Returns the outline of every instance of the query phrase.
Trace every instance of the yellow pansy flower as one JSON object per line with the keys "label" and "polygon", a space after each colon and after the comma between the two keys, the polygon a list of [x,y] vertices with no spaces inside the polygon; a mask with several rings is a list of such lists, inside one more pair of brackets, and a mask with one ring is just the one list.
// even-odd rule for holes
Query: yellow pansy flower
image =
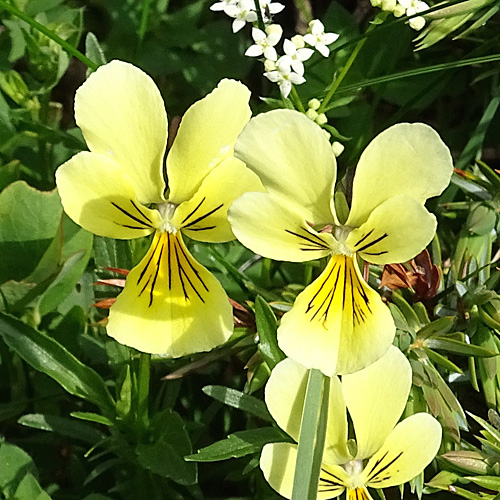
{"label": "yellow pansy flower", "polygon": [[118,341],[141,351],[176,357],[195,352],[206,351],[226,341],[233,329],[232,309],[223,288],[213,275],[193,258],[183,241],[182,233],[198,241],[223,242],[235,239],[226,217],[231,202],[247,190],[261,190],[262,186],[256,175],[232,155],[236,138],[250,118],[249,90],[239,82],[223,79],[214,91],[190,107],[185,114],[166,161],[168,193],[163,175],[164,158],[167,141],[167,118],[160,92],[150,77],[133,65],[117,60],[98,68],[77,91],[75,102],[75,117],[91,152],[79,152],[57,170],[56,181],[65,211],[80,226],[98,235],[122,239],[137,238],[154,233],[152,244],[144,258],[128,275],[125,287],[110,310],[107,332]]}
{"label": "yellow pansy flower", "polygon": [[[417,413],[398,423],[406,404],[410,389],[412,376],[410,364],[398,348],[391,346],[384,356],[366,368],[353,374],[343,376],[341,381],[337,376],[331,377],[326,438],[318,488],[318,500],[332,499],[347,491],[347,500],[372,500],[367,488],[384,488],[403,484],[422,472],[435,456],[440,446],[442,431],[437,419],[426,413]],[[308,370],[288,357],[274,368],[265,390],[265,400],[271,414],[282,429],[298,442],[308,377]],[[298,445],[288,443],[265,444],[260,461],[260,466],[267,481],[281,495],[290,500],[292,492]],[[348,435],[348,412],[353,425],[357,450],[352,456],[347,445]]]}
{"label": "yellow pansy flower", "polygon": [[292,309],[284,315],[278,330],[278,344],[286,354],[307,367],[320,369],[326,375],[350,373],[367,366],[385,353],[394,338],[395,328],[389,309],[382,302],[380,296],[365,283],[358,268],[357,255],[366,261],[377,264],[405,262],[421,252],[434,237],[437,219],[423,207],[426,200],[441,193],[449,183],[453,168],[449,150],[431,127],[423,124],[398,124],[379,134],[362,153],[354,177],[351,209],[347,221],[338,221],[333,204],[333,194],[336,177],[336,161],[326,133],[302,113],[290,110],[275,110],[252,118],[236,142],[235,155],[260,176],[267,193],[247,193],[234,202],[229,212],[229,219],[235,235],[246,246],[258,254],[272,259],[299,262],[330,256],[329,262],[323,273],[298,296]]}

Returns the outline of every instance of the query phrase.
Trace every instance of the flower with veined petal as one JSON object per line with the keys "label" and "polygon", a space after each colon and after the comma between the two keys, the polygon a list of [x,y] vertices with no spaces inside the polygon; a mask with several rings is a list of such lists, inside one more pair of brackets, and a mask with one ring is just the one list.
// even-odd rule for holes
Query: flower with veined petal
{"label": "flower with veined petal", "polygon": [[[368,367],[356,373],[342,376],[342,380],[335,376],[330,379],[329,405],[325,444],[318,488],[317,500],[328,500],[339,496],[347,489],[347,500],[372,500],[368,487],[379,489],[404,484],[422,472],[435,456],[440,446],[442,430],[436,419],[427,413],[417,413],[398,423],[406,404],[411,385],[411,367],[405,356],[392,345],[385,355]],[[307,384],[308,372],[306,368],[289,358],[276,365],[265,388],[265,399],[269,410],[278,425],[293,438],[298,441]],[[298,446],[290,443],[265,444],[260,461],[260,466],[267,481],[278,493],[286,498],[291,499]],[[347,411],[352,421],[357,449],[352,456],[348,447],[348,426]]]}
{"label": "flower with veined petal", "polygon": [[222,242],[234,239],[226,214],[230,203],[245,191],[262,189],[258,177],[233,155],[234,142],[252,114],[248,104],[250,93],[242,83],[223,79],[213,92],[189,108],[185,114],[167,158],[168,196],[164,196],[163,162],[167,141],[167,118],[161,94],[151,78],[133,65],[117,60],[98,68],[77,91],[75,102],[75,117],[91,152],[79,152],[56,171],[56,181],[65,211],[77,223],[93,233],[111,238],[128,239],[155,234],[150,248],[140,263],[128,274],[125,287],[110,310],[107,333],[118,341],[141,351],[175,357],[208,350],[224,342],[232,333],[232,308],[222,287],[215,277],[192,257],[181,236],[181,232],[198,241]]}
{"label": "flower with veined petal", "polygon": [[433,129],[425,124],[398,124],[381,133],[372,141],[361,155],[354,178],[351,209],[347,221],[339,221],[333,205],[333,194],[336,177],[336,160],[326,133],[305,115],[291,110],[274,110],[253,118],[240,135],[235,147],[235,155],[260,176],[267,193],[246,193],[233,203],[229,211],[229,219],[234,233],[241,243],[260,255],[277,260],[301,262],[327,257],[331,257],[323,273],[299,294],[291,310],[283,316],[278,332],[278,344],[286,354],[309,368],[318,368],[326,375],[350,373],[369,365],[385,353],[394,338],[395,326],[389,310],[378,294],[365,283],[358,268],[357,256],[368,262],[381,265],[408,261],[422,251],[432,240],[436,229],[436,218],[423,207],[426,200],[441,193],[448,184],[453,170],[451,156],[448,149]]}

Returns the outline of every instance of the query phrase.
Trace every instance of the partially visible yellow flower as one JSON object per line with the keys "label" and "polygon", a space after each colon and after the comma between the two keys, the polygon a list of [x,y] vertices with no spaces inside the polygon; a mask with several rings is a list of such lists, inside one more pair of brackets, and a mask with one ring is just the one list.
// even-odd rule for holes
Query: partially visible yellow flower
{"label": "partially visible yellow flower", "polygon": [[[384,356],[368,367],[354,374],[331,378],[326,439],[318,488],[318,500],[333,499],[347,490],[347,500],[372,500],[368,487],[380,489],[403,484],[422,472],[435,456],[440,446],[442,430],[436,419],[427,413],[415,414],[398,423],[406,404],[411,385],[411,367],[405,356],[396,347],[392,346]],[[298,442],[308,376],[308,369],[288,358],[279,363],[272,372],[265,391],[265,399],[271,414],[279,426]],[[292,491],[297,452],[297,445],[288,443],[275,443],[264,446],[260,461],[260,466],[268,483],[281,495],[290,500]],[[348,426],[347,411],[352,422],[357,450],[352,456],[348,447]]]}
{"label": "partially visible yellow flower", "polygon": [[192,257],[183,240],[181,232],[198,241],[223,242],[235,239],[226,217],[227,210],[232,201],[247,190],[261,190],[262,186],[256,175],[232,155],[236,138],[252,114],[248,104],[250,92],[242,83],[223,79],[213,92],[189,108],[184,116],[166,162],[168,193],[163,176],[164,158],[167,141],[167,117],[160,93],[151,78],[133,65],[118,60],[97,69],[77,91],[75,103],[75,118],[91,151],[77,154],[59,168],[55,176],[65,212],[77,223],[93,233],[111,238],[128,239],[154,234],[151,246],[145,257],[128,275],[125,287],[110,311],[107,333],[118,341],[141,351],[176,357],[195,352],[206,351],[226,341],[232,331],[232,309],[222,287],[215,277]]}
{"label": "partially visible yellow flower", "polygon": [[278,330],[278,344],[286,354],[307,367],[320,369],[326,375],[352,373],[372,363],[386,352],[395,334],[395,326],[389,310],[376,292],[365,283],[358,267],[357,256],[368,262],[381,265],[408,261],[422,251],[432,240],[436,229],[436,218],[423,207],[426,200],[441,193],[448,184],[453,170],[450,152],[432,127],[422,124],[398,124],[381,133],[372,141],[361,155],[354,178],[351,209],[347,221],[339,221],[334,209],[333,194],[336,177],[336,160],[325,131],[303,114],[290,110],[274,110],[251,119],[236,142],[235,155],[260,176],[267,193],[246,193],[232,204],[229,217],[235,235],[243,244],[258,254],[277,260],[300,262],[326,257],[330,258],[324,272],[298,296],[292,309],[284,315]]}

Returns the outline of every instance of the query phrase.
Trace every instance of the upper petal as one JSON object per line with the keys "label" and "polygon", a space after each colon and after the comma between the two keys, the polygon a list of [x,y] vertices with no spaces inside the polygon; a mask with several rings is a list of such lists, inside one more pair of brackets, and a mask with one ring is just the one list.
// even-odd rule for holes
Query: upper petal
{"label": "upper petal", "polygon": [[436,419],[427,413],[419,413],[409,417],[397,425],[378,452],[372,456],[362,474],[365,484],[370,487],[379,488],[384,488],[403,484],[421,473],[437,454],[441,442],[442,430],[440,425]]}
{"label": "upper petal", "polygon": [[141,262],[128,274],[125,287],[110,310],[107,333],[119,342],[144,352],[162,354],[169,357],[177,357],[197,352],[207,351],[225,342],[231,334],[233,329],[232,308],[222,287],[215,277],[193,258],[186,247],[179,233],[157,232],[148,252]]}
{"label": "upper petal", "polygon": [[452,158],[448,148],[443,142],[435,130],[427,125],[420,123],[411,124],[403,123],[392,126],[375,137],[361,155],[355,174],[353,184],[351,212],[346,224],[356,227],[365,222],[372,211],[387,199],[399,194],[405,194],[423,203],[429,198],[440,194],[449,183],[453,170]]}
{"label": "upper petal", "polygon": [[175,211],[172,221],[173,225],[180,228],[192,239],[209,242],[222,242],[229,241],[235,238],[227,218],[227,212],[232,202],[247,191],[263,191],[264,189],[257,175],[245,166],[243,162],[233,157],[229,157],[207,175],[195,195],[189,200],[180,204]]}
{"label": "upper petal", "polygon": [[251,112],[249,105],[250,92],[246,86],[239,82],[225,79],[220,82],[215,90],[202,99],[193,104],[184,114],[175,139],[167,157],[167,173],[169,189],[169,199],[172,203],[179,204],[190,199],[197,191],[206,175],[224,160],[233,155],[236,139],[243,128],[250,118]]}
{"label": "upper petal", "polygon": [[[309,370],[289,357],[275,365],[265,389],[265,401],[270,413],[281,428],[298,442],[307,387]],[[340,464],[350,459],[347,449],[347,418],[339,377],[333,376],[330,381],[330,391],[328,409],[328,420],[323,461],[332,464]]]}
{"label": "upper petal", "polygon": [[357,252],[363,259],[376,264],[384,264],[405,262],[415,257],[429,244],[434,236],[437,224],[435,216],[428,212],[422,203],[406,195],[399,195],[388,199],[372,211],[366,222],[351,232],[346,240],[346,244],[353,252]]}
{"label": "upper petal", "polygon": [[395,326],[390,312],[377,293],[365,283],[353,258],[342,255],[334,255],[321,275],[298,296],[291,310],[283,316],[278,332],[278,341],[281,348],[287,355],[309,368],[317,368],[327,375],[351,373],[359,370],[374,362],[386,352],[394,338]]}
{"label": "upper petal", "polygon": [[115,160],[129,177],[139,200],[144,204],[162,201],[165,187],[162,171],[167,138],[167,118],[161,94],[152,79],[142,71],[131,64],[116,60],[98,68],[78,90],[75,99],[75,120],[82,131],[89,148],[93,152],[106,155]]}
{"label": "upper petal", "polygon": [[285,200],[269,194],[252,192],[246,193],[233,203],[228,213],[229,222],[236,237],[241,243],[256,253],[271,259],[294,262],[302,262],[317,259],[328,255],[337,245],[331,234],[327,233],[318,233],[307,224],[304,215],[297,211],[293,204],[287,204]]}
{"label": "upper petal", "polygon": [[342,379],[342,389],[349,413],[352,419],[356,436],[357,448],[356,459],[361,460],[371,457],[382,445],[398,421],[406,405],[411,385],[412,374],[410,364],[402,352],[396,346],[391,346],[385,355],[364,369],[349,375],[345,375]]}
{"label": "upper petal", "polygon": [[280,109],[267,112],[252,118],[238,139],[235,149],[235,155],[240,158],[254,171],[258,174],[268,192],[284,198],[288,204],[296,205],[307,221],[315,224],[336,222],[331,206],[336,174],[336,161],[326,134],[320,127],[302,113],[296,111]]}
{"label": "upper petal", "polygon": [[140,203],[129,178],[118,164],[107,155],[85,152],[81,152],[73,157],[56,170],[56,182],[64,209],[70,218],[85,229],[95,234],[112,238],[126,239],[144,236],[152,233],[159,222],[160,216],[156,210],[151,210]]}

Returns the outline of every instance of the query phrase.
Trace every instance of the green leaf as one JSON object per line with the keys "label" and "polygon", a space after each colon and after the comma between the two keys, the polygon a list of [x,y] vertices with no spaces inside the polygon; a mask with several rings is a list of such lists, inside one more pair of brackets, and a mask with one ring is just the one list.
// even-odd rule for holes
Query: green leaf
{"label": "green leaf", "polygon": [[487,357],[497,356],[499,353],[478,346],[452,339],[430,338],[425,341],[425,346],[431,349],[443,350],[449,352],[468,356]]}
{"label": "green leaf", "polygon": [[128,240],[118,240],[97,236],[94,239],[94,258],[97,267],[109,267],[131,269],[133,265],[132,256]]}
{"label": "green leaf", "polygon": [[73,439],[80,440],[93,444],[99,441],[103,438],[103,434],[89,425],[70,419],[53,415],[35,414],[28,414],[18,418],[18,423],[27,427],[53,432]]}
{"label": "green leaf", "polygon": [[500,492],[500,477],[492,476],[469,476],[465,478],[484,488],[495,491]]}
{"label": "green leaf", "polygon": [[203,387],[203,392],[209,396],[227,405],[252,414],[266,421],[273,421],[273,419],[269,413],[264,402],[254,397],[237,390],[222,386],[212,385]]}
{"label": "green leaf", "polygon": [[[99,43],[96,36],[91,32],[89,32],[86,37],[85,42],[85,55],[99,66],[107,63],[104,52]],[[88,72],[89,71],[94,71],[89,68]]]}
{"label": "green leaf", "polygon": [[426,347],[422,347],[424,351],[433,362],[438,364],[442,366],[449,371],[462,374],[464,372],[460,368],[448,359],[440,354]]}
{"label": "green leaf", "polygon": [[443,335],[449,332],[453,326],[456,318],[453,316],[445,316],[434,321],[426,325],[417,332],[417,338],[422,339],[427,339],[427,338],[439,335]]}
{"label": "green leaf", "polygon": [[166,410],[153,416],[152,423],[154,441],[150,444],[139,444],[135,450],[139,464],[144,468],[160,476],[171,479],[179,484],[186,485],[196,484],[197,478],[197,468],[196,464],[186,462],[183,457],[192,453],[192,449],[190,440],[181,417],[175,412],[171,410]]}
{"label": "green leaf", "polygon": [[112,399],[108,390],[101,377],[92,369],[82,363],[57,342],[14,317],[0,313],[0,335],[8,346],[12,349],[23,359],[35,369],[51,377],[62,386],[65,390],[71,394],[96,404],[103,412],[112,414],[114,407]]}
{"label": "green leaf", "polygon": [[242,457],[251,454],[259,452],[265,444],[275,442],[288,442],[289,438],[278,429],[271,427],[241,431],[230,434],[225,440],[219,441],[201,449],[195,454],[186,456],[184,460],[200,462],[210,462]]}
{"label": "green leaf", "polygon": [[311,369],[309,373],[308,382],[300,431],[292,494],[292,500],[316,500],[322,459],[326,433],[330,379],[316,369]]}
{"label": "green leaf", "polygon": [[89,412],[72,412],[71,415],[72,417],[77,418],[81,420],[94,422],[97,423],[108,426],[114,426],[113,422],[109,419],[101,415]]}
{"label": "green leaf", "polygon": [[59,227],[62,213],[62,208],[59,197],[56,191],[48,192],[42,192],[32,188],[23,181],[16,181],[0,193],[0,252],[2,256],[0,260],[0,284],[10,279],[18,281],[26,277],[33,271],[51,243]]}
{"label": "green leaf", "polygon": [[50,500],[50,498],[40,486],[35,478],[38,474],[35,466],[29,455],[20,448],[14,445],[0,441],[0,492],[4,494],[6,498],[12,499],[29,500]]}
{"label": "green leaf", "polygon": [[259,336],[259,349],[266,362],[271,370],[282,360],[286,357],[278,346],[277,337],[277,321],[275,316],[269,305],[261,296],[257,296],[255,303],[255,310],[257,329]]}

